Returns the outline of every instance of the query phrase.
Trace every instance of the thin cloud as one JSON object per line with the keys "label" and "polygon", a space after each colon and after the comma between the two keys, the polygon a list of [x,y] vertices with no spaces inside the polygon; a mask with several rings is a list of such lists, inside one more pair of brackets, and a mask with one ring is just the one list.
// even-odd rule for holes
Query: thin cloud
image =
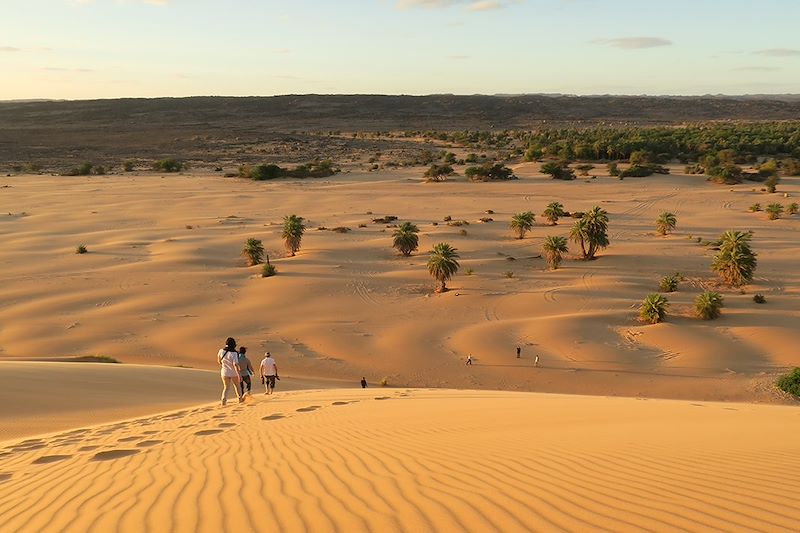
{"label": "thin cloud", "polygon": [[760,55],[774,57],[789,57],[800,56],[800,50],[796,49],[778,48],[773,49],[769,49],[759,50],[754,52],[755,54]]}
{"label": "thin cloud", "polygon": [[595,44],[605,45],[617,48],[626,49],[642,49],[669,46],[673,44],[673,42],[666,39],[654,37],[631,37],[628,38],[597,39],[591,42]]}
{"label": "thin cloud", "polygon": [[20,52],[21,50],[20,48],[9,46],[0,46],[0,52],[6,52],[10,53],[15,52]]}
{"label": "thin cloud", "polygon": [[456,6],[465,6],[468,11],[478,12],[499,9],[506,7],[513,2],[510,0],[397,0],[397,8],[402,10],[415,8],[430,9],[450,8]]}
{"label": "thin cloud", "polygon": [[743,66],[741,67],[735,68],[732,70],[739,71],[765,72],[771,71],[775,71],[782,70],[778,67],[756,66]]}

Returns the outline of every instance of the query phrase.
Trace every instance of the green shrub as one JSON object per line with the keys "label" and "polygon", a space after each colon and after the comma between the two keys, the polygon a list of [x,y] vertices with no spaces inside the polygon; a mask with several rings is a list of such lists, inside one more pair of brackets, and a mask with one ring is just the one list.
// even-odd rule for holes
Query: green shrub
{"label": "green shrub", "polygon": [[242,248],[241,254],[247,261],[249,266],[253,266],[263,262],[264,254],[264,248],[261,240],[253,238],[248,238],[243,249]]}
{"label": "green shrub", "polygon": [[773,174],[765,181],[765,185],[768,193],[776,193],[776,187],[779,181],[779,178],[777,174]]}
{"label": "green shrub", "polygon": [[753,301],[757,304],[764,304],[766,303],[766,299],[764,295],[760,293],[758,293],[753,296]]}
{"label": "green shrub", "polygon": [[465,176],[472,181],[485,181],[512,180],[517,179],[512,170],[501,163],[486,163],[482,165],[469,167],[465,170]]}
{"label": "green shrub", "polygon": [[719,251],[712,261],[711,269],[719,275],[726,284],[735,287],[739,287],[751,281],[757,265],[757,254],[750,249],[751,232],[745,232],[728,230],[722,235],[719,241]]}
{"label": "green shrub", "polygon": [[784,209],[782,205],[778,203],[772,203],[767,206],[765,210],[770,220],[775,220],[780,218],[784,211]]}
{"label": "green shrub", "polygon": [[791,372],[781,377],[777,382],[778,388],[800,399],[800,368],[796,368]]}
{"label": "green shrub", "polygon": [[661,292],[665,292],[670,293],[676,291],[678,287],[680,279],[679,275],[674,275],[664,276],[661,280],[659,284],[659,288]]}
{"label": "green shrub", "polygon": [[76,248],[76,254],[84,254],[88,252],[87,247],[83,244],[79,244]]}
{"label": "green shrub", "polygon": [[170,158],[154,162],[153,169],[157,171],[168,172],[179,172],[187,168],[187,165],[181,161],[174,159]]}
{"label": "green shrub", "polygon": [[650,324],[655,324],[663,321],[666,316],[666,311],[669,306],[668,300],[663,296],[656,293],[648,295],[642,302],[639,311],[639,317],[640,321]]}
{"label": "green shrub", "polygon": [[796,203],[792,203],[787,206],[786,213],[789,215],[794,215],[798,213],[798,204]]}
{"label": "green shrub", "polygon": [[446,181],[448,176],[452,175],[455,173],[453,168],[448,164],[432,164],[423,175],[423,177],[427,178],[427,181],[436,182]]}
{"label": "green shrub", "polygon": [[566,180],[573,180],[576,178],[574,173],[568,166],[566,162],[562,161],[563,162],[550,162],[546,163],[541,166],[541,172],[550,175],[553,179]]}
{"label": "green shrub", "polygon": [[270,164],[264,164],[255,166],[250,172],[250,179],[257,181],[271,180],[279,178],[284,175],[284,171],[278,165]]}
{"label": "green shrub", "polygon": [[271,277],[277,274],[277,269],[274,265],[270,264],[268,260],[266,261],[268,262],[264,264],[262,268],[262,277]]}
{"label": "green shrub", "polygon": [[512,271],[505,271],[503,274],[503,276],[510,279],[514,277],[514,272]]}
{"label": "green shrub", "polygon": [[751,205],[749,209],[750,212],[758,212],[762,211],[762,207],[760,203],[755,203]]}
{"label": "green shrub", "polygon": [[694,303],[696,315],[703,320],[710,320],[718,318],[720,316],[723,305],[723,298],[721,294],[713,291],[706,291],[697,296]]}
{"label": "green shrub", "polygon": [[134,170],[135,165],[134,161],[128,160],[127,160],[123,162],[122,167],[125,172],[130,172]]}

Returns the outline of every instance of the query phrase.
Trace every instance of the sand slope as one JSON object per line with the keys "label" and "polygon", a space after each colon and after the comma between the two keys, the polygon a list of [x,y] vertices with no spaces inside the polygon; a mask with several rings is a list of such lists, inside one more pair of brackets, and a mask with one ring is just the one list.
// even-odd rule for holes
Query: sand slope
{"label": "sand slope", "polygon": [[120,531],[558,531],[796,531],[800,509],[800,408],[788,407],[473,391],[361,389],[287,392],[225,408],[210,405],[5,444],[0,453],[0,511],[4,530],[26,532],[69,531],[91,532]]}
{"label": "sand slope", "polygon": [[[89,363],[0,361],[0,439],[9,439],[129,418],[203,403],[220,398],[221,386],[218,372],[204,370],[137,365],[97,364]],[[337,386],[342,385],[331,381],[284,378],[279,385],[279,390],[291,390]],[[254,390],[262,390],[260,384],[254,383]]]}

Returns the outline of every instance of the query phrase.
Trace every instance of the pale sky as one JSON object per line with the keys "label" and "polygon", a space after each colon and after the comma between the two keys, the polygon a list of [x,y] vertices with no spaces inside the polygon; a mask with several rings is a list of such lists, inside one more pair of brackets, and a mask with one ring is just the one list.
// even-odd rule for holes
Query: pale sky
{"label": "pale sky", "polygon": [[261,95],[322,93],[430,94],[435,93],[707,94],[800,93],[800,0],[198,0],[0,0],[0,99],[62,98],[67,99],[207,95]]}

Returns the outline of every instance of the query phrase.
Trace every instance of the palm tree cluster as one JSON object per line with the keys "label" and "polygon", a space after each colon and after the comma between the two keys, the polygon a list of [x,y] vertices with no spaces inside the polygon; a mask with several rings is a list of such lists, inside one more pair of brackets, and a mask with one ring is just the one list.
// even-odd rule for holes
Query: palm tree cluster
{"label": "palm tree cluster", "polygon": [[780,218],[784,211],[783,205],[779,203],[773,203],[768,205],[765,209],[769,220],[775,220]]}
{"label": "palm tree cluster", "polygon": [[526,233],[531,230],[535,222],[535,216],[533,212],[529,211],[525,212],[517,213],[512,216],[509,226],[516,234],[518,239],[523,239]]}
{"label": "palm tree cluster", "polygon": [[666,311],[669,306],[667,298],[657,293],[652,293],[645,298],[640,306],[639,313],[639,317],[642,322],[650,324],[656,324],[662,322],[666,316]]}
{"label": "palm tree cluster", "polygon": [[664,236],[670,233],[675,229],[677,222],[677,218],[672,212],[668,212],[661,213],[656,221],[656,229],[658,234]]}
{"label": "palm tree cluster", "polygon": [[542,214],[545,219],[549,225],[556,225],[559,217],[565,216],[564,205],[558,202],[551,202],[545,209]]}
{"label": "palm tree cluster", "polygon": [[743,285],[751,281],[757,265],[757,254],[750,249],[751,232],[734,231],[730,230],[721,235],[719,251],[712,261],[712,270],[717,273],[724,282],[731,286],[736,287]]}
{"label": "palm tree cluster", "polygon": [[446,284],[457,272],[460,266],[458,260],[459,256],[456,249],[447,243],[437,243],[430,252],[427,264],[429,273],[435,278],[438,284],[435,292],[443,292],[447,291]]}
{"label": "palm tree cluster", "polygon": [[299,249],[304,232],[306,228],[303,222],[303,218],[293,214],[284,217],[284,221],[282,235],[287,250],[294,256]]}
{"label": "palm tree cluster", "polygon": [[571,230],[570,239],[574,242],[579,243],[585,260],[591,260],[595,258],[597,252],[601,249],[605,248],[609,245],[609,241],[607,233],[609,219],[607,212],[598,206],[594,206],[590,211],[586,212],[580,220],[576,221]]}
{"label": "palm tree cluster", "polygon": [[404,222],[393,232],[393,247],[399,251],[403,256],[410,256],[412,252],[417,251],[419,239],[417,233],[419,232],[419,228],[414,224],[410,222]]}
{"label": "palm tree cluster", "polygon": [[263,262],[264,252],[264,248],[261,240],[253,238],[248,238],[241,253],[243,257],[247,260],[249,266],[253,266]]}
{"label": "palm tree cluster", "polygon": [[542,250],[548,264],[551,269],[556,270],[561,262],[563,255],[568,252],[567,241],[566,237],[558,236],[547,236],[542,245]]}
{"label": "palm tree cluster", "polygon": [[711,291],[706,291],[697,296],[694,303],[696,315],[703,320],[710,320],[718,318],[720,315],[720,310],[723,305],[723,296],[717,292]]}

